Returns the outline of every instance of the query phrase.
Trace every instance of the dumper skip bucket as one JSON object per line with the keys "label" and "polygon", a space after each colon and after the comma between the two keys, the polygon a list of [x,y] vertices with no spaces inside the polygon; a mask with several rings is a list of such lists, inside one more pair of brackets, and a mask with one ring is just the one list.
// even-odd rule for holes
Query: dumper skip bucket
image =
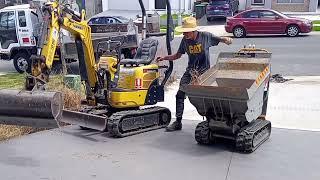
{"label": "dumper skip bucket", "polygon": [[186,87],[185,91],[191,102],[196,108],[200,115],[216,119],[217,120],[224,120],[227,118],[242,117],[249,122],[258,118],[263,112],[264,105],[268,89],[270,74],[270,63],[271,55],[272,54],[260,49],[247,49],[237,52],[226,52],[220,53],[217,60],[217,64]]}

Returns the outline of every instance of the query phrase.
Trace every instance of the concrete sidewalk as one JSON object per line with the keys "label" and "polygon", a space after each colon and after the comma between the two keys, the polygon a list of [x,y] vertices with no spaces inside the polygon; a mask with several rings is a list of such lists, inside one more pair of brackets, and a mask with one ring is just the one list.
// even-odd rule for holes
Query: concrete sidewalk
{"label": "concrete sidewalk", "polygon": [[204,31],[209,32],[217,36],[224,36],[231,35],[225,31],[225,29],[224,25],[213,25],[211,26],[199,26],[199,31]]}
{"label": "concrete sidewalk", "polygon": [[309,14],[285,14],[288,16],[302,18],[307,19],[312,21],[319,20],[320,20],[320,13],[318,14],[313,14],[315,15]]}
{"label": "concrete sidewalk", "polygon": [[165,180],[246,180],[319,180],[320,174],[318,169],[320,153],[319,148],[319,132],[313,132],[294,130],[289,130],[273,128],[270,139],[260,146],[254,153],[248,154],[234,152],[233,143],[228,141],[222,141],[210,146],[199,146],[194,139],[194,131],[197,121],[184,121],[183,131],[167,133],[162,129],[124,138],[117,139],[108,137],[107,133],[103,133],[92,131],[81,130],[77,127],[70,127],[40,132],[7,141],[0,142],[0,172],[2,180],[126,180]]}

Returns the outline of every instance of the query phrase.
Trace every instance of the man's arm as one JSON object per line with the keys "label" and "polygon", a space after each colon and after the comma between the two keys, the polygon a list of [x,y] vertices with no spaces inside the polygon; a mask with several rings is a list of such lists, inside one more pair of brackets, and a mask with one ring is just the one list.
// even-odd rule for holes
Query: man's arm
{"label": "man's arm", "polygon": [[162,57],[158,57],[156,60],[157,62],[165,60],[173,61],[179,59],[182,55],[183,54],[186,52],[185,43],[185,39],[183,38],[181,42],[178,50],[176,54],[175,52],[175,54]]}
{"label": "man's arm", "polygon": [[211,46],[215,46],[218,45],[219,41],[220,42],[224,43],[228,45],[232,44],[233,39],[228,37],[221,37],[215,36],[215,35],[211,33],[207,33],[207,34],[209,37],[209,41]]}
{"label": "man's arm", "polygon": [[182,54],[178,52],[176,53],[175,54],[162,57],[158,57],[156,61],[158,62],[161,61],[166,60],[173,61],[179,59],[182,55]]}
{"label": "man's arm", "polygon": [[221,38],[221,42],[222,42],[228,45],[232,44],[233,39],[229,37],[219,37]]}

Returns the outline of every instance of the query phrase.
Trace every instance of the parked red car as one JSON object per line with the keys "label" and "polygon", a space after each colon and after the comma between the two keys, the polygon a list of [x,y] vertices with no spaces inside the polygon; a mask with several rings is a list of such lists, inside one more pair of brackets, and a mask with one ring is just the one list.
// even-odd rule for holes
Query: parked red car
{"label": "parked red car", "polygon": [[233,17],[228,17],[226,21],[225,28],[226,31],[233,34],[236,38],[244,37],[249,34],[286,34],[291,37],[297,36],[301,33],[308,33],[312,31],[312,22],[306,19],[300,18],[289,17],[281,13],[274,10],[268,9],[252,9],[250,10],[244,11],[240,13]]}

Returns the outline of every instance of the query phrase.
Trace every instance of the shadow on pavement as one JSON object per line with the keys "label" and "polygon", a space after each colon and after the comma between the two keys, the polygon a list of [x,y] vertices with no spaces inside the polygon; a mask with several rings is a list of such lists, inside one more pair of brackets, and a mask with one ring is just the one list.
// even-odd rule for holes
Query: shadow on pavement
{"label": "shadow on pavement", "polygon": [[189,156],[195,157],[204,156],[215,154],[223,152],[233,152],[234,150],[234,146],[232,142],[233,141],[225,141],[219,140],[215,143],[211,145],[201,145],[196,142],[194,138],[194,133],[191,133],[189,128],[187,132],[183,130],[178,132],[164,132],[165,134],[157,137],[152,141],[148,143],[148,145],[154,148],[155,148],[167,151],[171,151],[176,153],[185,154]]}

